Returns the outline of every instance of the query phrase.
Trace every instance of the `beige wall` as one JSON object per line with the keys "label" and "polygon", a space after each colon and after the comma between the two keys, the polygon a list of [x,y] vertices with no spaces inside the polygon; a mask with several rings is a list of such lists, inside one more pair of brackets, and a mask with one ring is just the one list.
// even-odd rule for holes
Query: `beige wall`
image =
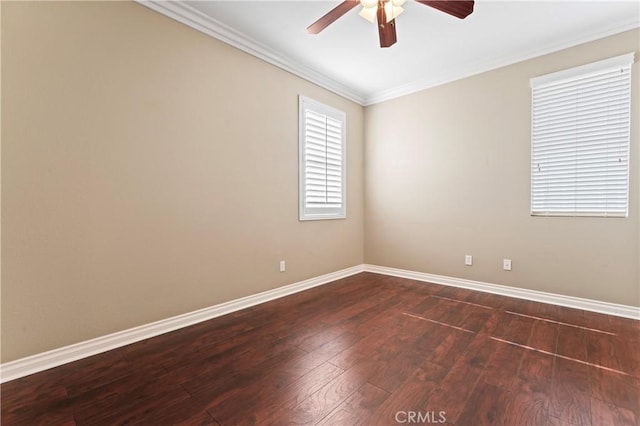
{"label": "beige wall", "polygon": [[[633,68],[632,134],[631,139],[630,215],[626,219],[530,217],[530,175],[530,78],[594,61],[634,51],[638,60],[640,31],[635,30],[527,61],[366,108],[365,182],[365,260],[369,263],[630,305],[640,306],[639,259],[639,196],[640,155],[638,123],[640,70],[637,61]],[[502,271],[502,258],[512,258],[513,272]],[[473,267],[464,267],[464,254],[474,255]]]}
{"label": "beige wall", "polygon": [[[8,3],[2,1],[2,362],[74,343],[363,263],[363,108],[314,85],[135,3]],[[298,156],[297,97],[300,93],[348,112],[348,216],[347,220],[298,222]],[[278,273],[278,261],[287,261],[287,272]]]}
{"label": "beige wall", "polygon": [[[2,159],[2,304],[2,363],[8,361],[273,288],[364,262],[639,306],[639,152],[637,119],[632,129],[631,212],[629,219],[537,218],[529,217],[529,77],[640,49],[638,30],[493,71],[366,109],[134,3],[2,3]],[[297,94],[303,94],[347,111],[348,121],[348,220],[300,223],[297,219]],[[634,66],[634,117],[638,116],[638,66]],[[502,257],[513,258],[513,272],[501,271]],[[463,254],[474,254],[474,267],[463,267]],[[287,273],[277,272],[280,259],[287,260]]]}

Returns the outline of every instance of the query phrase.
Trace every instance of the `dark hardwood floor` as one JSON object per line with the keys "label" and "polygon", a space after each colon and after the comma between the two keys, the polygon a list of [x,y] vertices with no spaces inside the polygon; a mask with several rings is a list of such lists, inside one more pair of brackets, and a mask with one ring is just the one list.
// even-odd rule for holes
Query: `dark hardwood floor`
{"label": "dark hardwood floor", "polygon": [[2,425],[184,424],[243,425],[257,424],[390,425],[399,424],[508,425],[638,425],[640,418],[640,322],[611,316],[385,276],[364,273],[63,366],[2,384]]}

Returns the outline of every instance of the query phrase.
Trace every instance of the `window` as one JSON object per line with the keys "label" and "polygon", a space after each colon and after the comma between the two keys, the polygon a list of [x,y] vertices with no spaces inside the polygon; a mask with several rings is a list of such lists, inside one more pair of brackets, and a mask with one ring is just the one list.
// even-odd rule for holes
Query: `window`
{"label": "window", "polygon": [[531,210],[531,215],[554,216],[593,216],[626,217],[628,212],[631,74],[631,66],[635,57],[633,53],[531,79],[532,95]]}
{"label": "window", "polygon": [[346,177],[345,162],[346,152],[345,148],[346,118],[345,113],[300,95],[299,100],[299,182],[300,204],[299,216],[300,220],[313,220],[346,218],[346,212],[345,181]]}

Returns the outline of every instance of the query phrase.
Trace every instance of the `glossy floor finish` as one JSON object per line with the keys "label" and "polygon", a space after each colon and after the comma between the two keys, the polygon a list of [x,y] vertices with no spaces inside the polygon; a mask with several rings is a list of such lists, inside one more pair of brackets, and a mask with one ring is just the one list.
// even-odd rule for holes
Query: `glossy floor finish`
{"label": "glossy floor finish", "polygon": [[640,322],[472,291],[365,273],[349,278],[1,385],[3,425],[65,424],[211,424],[215,425],[282,424],[371,425],[377,424],[526,425],[637,425],[640,417]]}

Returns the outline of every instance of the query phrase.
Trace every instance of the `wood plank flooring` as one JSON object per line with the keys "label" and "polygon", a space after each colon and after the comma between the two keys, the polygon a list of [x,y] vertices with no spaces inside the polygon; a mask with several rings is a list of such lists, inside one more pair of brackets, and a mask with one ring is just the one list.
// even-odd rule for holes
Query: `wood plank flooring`
{"label": "wood plank flooring", "polygon": [[498,425],[638,425],[640,420],[640,322],[611,316],[368,273],[358,275],[95,356],[3,384],[1,388],[2,425],[208,424],[213,425],[395,425],[399,424]]}

